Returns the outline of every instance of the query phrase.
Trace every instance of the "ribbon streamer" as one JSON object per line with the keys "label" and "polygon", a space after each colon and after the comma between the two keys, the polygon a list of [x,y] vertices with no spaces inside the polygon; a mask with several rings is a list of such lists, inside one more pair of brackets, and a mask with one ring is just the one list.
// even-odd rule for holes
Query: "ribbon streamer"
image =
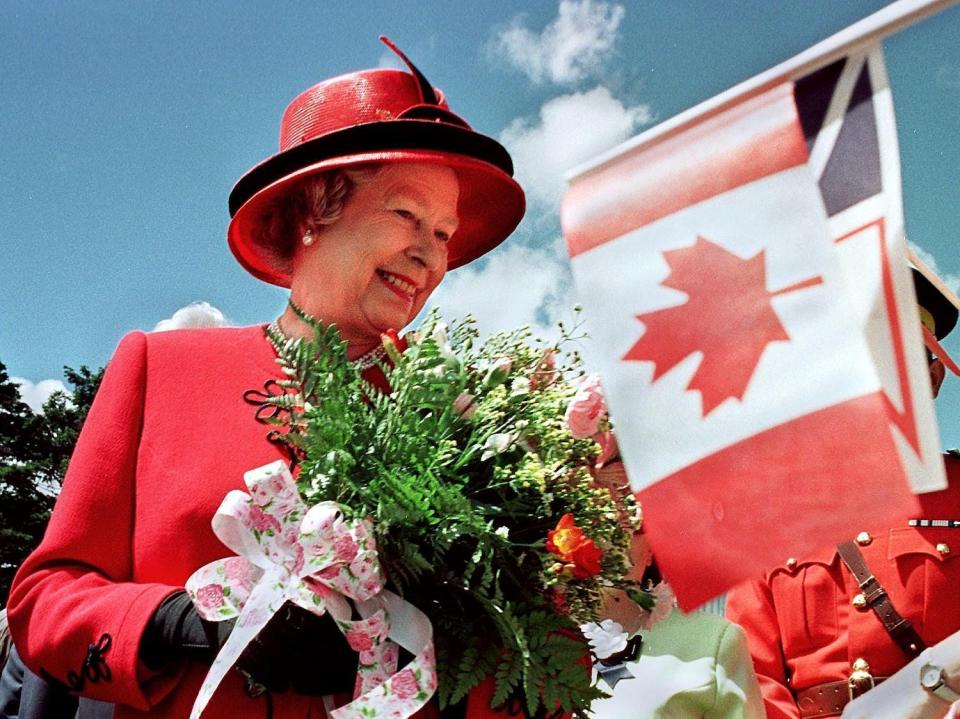
{"label": "ribbon streamer", "polygon": [[[236,625],[209,670],[191,712],[191,719],[198,719],[222,680],[244,650],[287,600],[320,616],[329,611],[352,648],[359,653],[358,679],[353,702],[330,712],[331,719],[367,719],[384,715],[405,719],[423,707],[436,690],[437,680],[431,622],[420,610],[385,588],[370,519],[347,521],[337,503],[326,502],[307,508],[286,465],[280,460],[244,474],[249,493],[235,489],[227,494],[211,522],[216,536],[238,556],[217,560],[197,570],[185,585],[201,616],[213,622],[237,618]],[[415,656],[413,661],[397,673],[398,644]],[[363,619],[353,622],[350,599]]]}

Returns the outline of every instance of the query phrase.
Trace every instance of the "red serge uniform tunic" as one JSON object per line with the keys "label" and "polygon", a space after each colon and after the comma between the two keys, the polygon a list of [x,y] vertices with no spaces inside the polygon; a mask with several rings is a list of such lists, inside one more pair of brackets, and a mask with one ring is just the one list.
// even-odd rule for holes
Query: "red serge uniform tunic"
{"label": "red serge uniform tunic", "polygon": [[[832,546],[803,559],[791,558],[761,581],[744,583],[727,594],[727,618],[745,628],[769,719],[801,716],[790,689],[797,691],[828,682],[847,681],[857,658],[865,659],[874,677],[888,677],[907,664],[909,660],[893,641],[870,606],[859,609],[852,602],[861,589]],[[867,530],[856,535],[858,549],[900,615],[909,620],[929,647],[960,629],[960,528],[934,527],[909,527],[906,522],[900,527]],[[922,518],[960,520],[960,457],[945,456],[949,489],[917,496],[922,507]]]}
{"label": "red serge uniform tunic", "polygon": [[[85,696],[117,704],[115,719],[139,716],[187,718],[208,666],[185,659],[170,671],[154,677],[138,661],[138,646],[148,620],[164,598],[183,587],[188,577],[203,564],[233,554],[212,534],[211,518],[229,489],[244,489],[243,472],[285,457],[283,449],[267,441],[268,426],[255,421],[255,407],[243,400],[244,391],[263,388],[265,380],[280,377],[275,355],[260,326],[129,334],[122,340],[109,366],[81,433],[43,542],[22,565],[11,590],[7,615],[15,643],[28,666],[72,686]],[[266,715],[266,698],[248,698],[240,672],[229,672],[203,715],[210,719]],[[288,692],[271,696],[275,717],[325,717],[321,699]],[[491,681],[471,693],[467,717],[499,716],[488,708]],[[417,716],[436,716],[433,705]]]}

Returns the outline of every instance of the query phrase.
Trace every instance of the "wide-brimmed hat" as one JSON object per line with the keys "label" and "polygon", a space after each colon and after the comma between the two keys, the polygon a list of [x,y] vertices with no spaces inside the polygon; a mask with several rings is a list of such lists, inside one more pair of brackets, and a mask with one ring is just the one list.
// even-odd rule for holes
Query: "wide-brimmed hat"
{"label": "wide-brimmed hat", "polygon": [[926,275],[919,267],[911,263],[912,272],[917,301],[920,308],[922,322],[934,335],[938,340],[942,340],[953,330],[956,325],[960,311]]}
{"label": "wide-brimmed hat", "polygon": [[242,265],[256,277],[279,286],[290,286],[291,262],[288,247],[272,246],[262,239],[260,229],[265,215],[276,199],[301,179],[328,170],[382,162],[434,162],[450,167],[457,175],[460,189],[458,205],[459,225],[448,244],[448,270],[464,265],[497,246],[514,230],[525,212],[524,192],[513,178],[513,163],[506,149],[495,140],[474,131],[466,122],[451,112],[444,97],[388,39],[380,37],[406,63],[410,70],[378,69],[354,72],[327,80],[299,94],[286,109],[281,120],[279,152],[248,171],[235,185],[228,200],[232,219],[228,229],[229,246]]}

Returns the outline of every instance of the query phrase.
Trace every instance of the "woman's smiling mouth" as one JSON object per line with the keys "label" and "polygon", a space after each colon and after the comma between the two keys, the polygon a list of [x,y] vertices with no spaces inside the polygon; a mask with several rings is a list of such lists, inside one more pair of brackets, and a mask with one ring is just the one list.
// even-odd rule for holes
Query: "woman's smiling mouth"
{"label": "woman's smiling mouth", "polygon": [[416,285],[413,281],[406,277],[382,270],[377,270],[377,274],[384,282],[387,287],[400,297],[408,301],[412,301],[418,289]]}

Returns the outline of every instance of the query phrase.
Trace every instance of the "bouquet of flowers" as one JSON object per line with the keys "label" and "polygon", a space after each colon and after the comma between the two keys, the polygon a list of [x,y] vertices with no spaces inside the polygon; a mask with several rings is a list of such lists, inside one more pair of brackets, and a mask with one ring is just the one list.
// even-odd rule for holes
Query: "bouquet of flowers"
{"label": "bouquet of flowers", "polygon": [[519,704],[530,716],[559,710],[586,717],[591,701],[604,695],[592,682],[580,625],[598,620],[605,592],[622,589],[642,606],[652,607],[653,595],[625,577],[632,534],[639,529],[640,514],[631,494],[617,496],[595,482],[592,469],[615,450],[598,382],[585,376],[579,354],[569,349],[579,328],[560,326],[560,339],[550,344],[532,337],[528,329],[498,334],[482,342],[470,318],[448,327],[432,312],[419,330],[400,341],[395,335],[383,337],[388,360],[381,364],[392,391],[382,394],[363,380],[361,369],[346,359],[346,346],[337,331],[298,311],[313,330],[314,338],[289,340],[268,328],[285,376],[284,393],[267,400],[283,411],[275,419],[299,459],[296,486],[305,507],[336,506],[346,520],[369,528],[388,588],[428,616],[434,630],[440,706],[455,704],[487,677],[495,678],[493,705]]}

